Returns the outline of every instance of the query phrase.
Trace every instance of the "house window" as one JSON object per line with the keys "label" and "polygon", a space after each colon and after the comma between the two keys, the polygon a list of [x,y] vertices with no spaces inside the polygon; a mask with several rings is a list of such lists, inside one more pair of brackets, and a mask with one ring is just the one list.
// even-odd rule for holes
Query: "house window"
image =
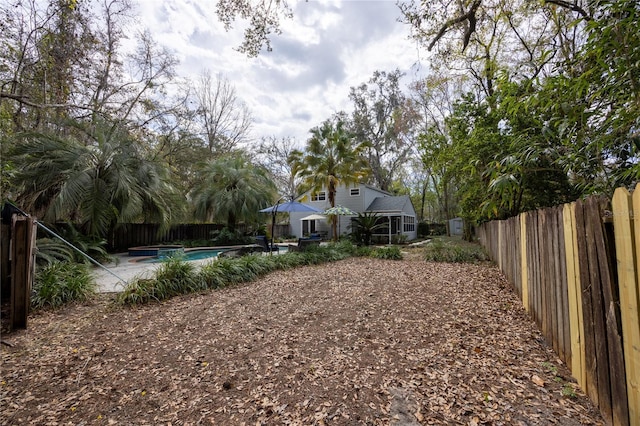
{"label": "house window", "polygon": [[351,188],[350,191],[350,196],[359,196],[360,194],[360,188]]}
{"label": "house window", "polygon": [[411,232],[415,231],[415,217],[411,216],[404,216],[404,232]]}
{"label": "house window", "polygon": [[326,199],[326,192],[324,191],[319,191],[321,192],[313,193],[311,197],[311,201],[325,201]]}

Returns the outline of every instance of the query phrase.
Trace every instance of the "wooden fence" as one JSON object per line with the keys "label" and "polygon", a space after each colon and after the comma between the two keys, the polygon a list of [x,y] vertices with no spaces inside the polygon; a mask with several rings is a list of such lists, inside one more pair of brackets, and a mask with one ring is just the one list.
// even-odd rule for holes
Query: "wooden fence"
{"label": "wooden fence", "polygon": [[625,188],[618,188],[611,200],[604,197],[594,197],[561,206],[524,213],[507,220],[489,222],[477,228],[479,239],[520,296],[524,306],[540,328],[546,340],[571,370],[574,378],[597,406],[608,424],[640,426],[640,323],[638,311],[640,304],[640,183],[631,196]]}
{"label": "wooden fence", "polygon": [[9,330],[27,328],[27,322],[30,306],[30,295],[32,286],[35,258],[35,243],[37,230],[35,218],[13,214],[10,219],[10,223],[3,223],[0,227],[0,234],[2,238],[0,253],[0,271],[1,293],[2,299],[10,301],[8,305],[9,312],[7,326]]}
{"label": "wooden fence", "polygon": [[[145,224],[130,223],[119,225],[115,230],[112,235],[109,242],[109,250],[114,251],[126,250],[131,247],[165,243],[178,241],[197,240],[211,240],[215,237],[215,232],[224,228],[224,225],[216,224],[182,224],[172,226],[168,229],[162,231],[160,225],[156,224]],[[275,228],[275,236],[278,237],[289,234],[289,224],[281,225],[277,224]],[[241,232],[245,232],[245,226],[241,224],[236,228]]]}

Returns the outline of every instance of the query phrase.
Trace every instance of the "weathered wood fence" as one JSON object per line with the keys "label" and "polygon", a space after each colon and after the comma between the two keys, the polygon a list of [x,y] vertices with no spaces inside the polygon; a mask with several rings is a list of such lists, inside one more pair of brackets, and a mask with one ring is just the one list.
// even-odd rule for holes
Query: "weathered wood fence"
{"label": "weathered wood fence", "polygon": [[[224,228],[224,225],[218,224],[181,224],[172,226],[168,229],[162,231],[159,224],[148,224],[129,223],[119,225],[112,234],[109,243],[109,249],[113,251],[124,250],[132,247],[171,242],[191,240],[211,240],[216,232]],[[288,224],[284,225],[277,224],[275,228],[275,236],[278,237],[286,235],[290,233]],[[245,232],[245,226],[241,224],[236,228],[241,232]]]}
{"label": "weathered wood fence", "polygon": [[13,214],[10,218],[10,223],[1,223],[0,228],[1,246],[0,253],[0,272],[1,294],[2,300],[9,300],[9,319],[7,325],[10,330],[27,328],[27,322],[30,306],[30,299],[35,261],[34,256],[35,243],[37,230],[35,218]]}
{"label": "weathered wood fence", "polygon": [[570,369],[577,382],[599,408],[606,421],[614,425],[640,426],[640,322],[638,313],[640,302],[640,183],[631,196],[625,188],[617,188],[611,201],[604,197],[594,197],[557,207],[523,213],[507,220],[489,222],[479,227],[478,234],[480,241],[514,287],[525,307],[542,331],[547,341]]}

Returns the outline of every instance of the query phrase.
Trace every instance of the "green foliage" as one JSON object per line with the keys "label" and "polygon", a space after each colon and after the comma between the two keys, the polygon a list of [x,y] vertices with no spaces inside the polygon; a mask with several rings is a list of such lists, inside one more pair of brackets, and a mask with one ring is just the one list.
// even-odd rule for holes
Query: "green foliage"
{"label": "green foliage", "polygon": [[23,209],[36,214],[43,213],[44,220],[51,223],[75,218],[74,223],[92,237],[105,237],[116,223],[144,219],[168,225],[172,212],[171,207],[176,205],[170,202],[178,196],[168,179],[167,169],[162,165],[145,157],[145,152],[125,129],[114,124],[102,121],[90,126],[80,121],[72,121],[68,126],[81,133],[82,137],[69,136],[64,138],[48,133],[20,133],[11,158],[21,167],[15,177],[19,192],[19,200]]}
{"label": "green foliage", "polygon": [[52,264],[56,262],[73,262],[75,257],[72,249],[66,244],[58,239],[50,238],[38,238],[36,241],[36,261],[38,265]]}
{"label": "green foliage", "polygon": [[31,296],[31,303],[34,308],[43,308],[47,307],[56,308],[61,306],[66,303],[74,301],[82,301],[87,300],[95,294],[96,287],[88,265],[79,263],[65,262],[54,261],[46,266],[38,269],[36,273]]}
{"label": "green foliage", "polygon": [[[84,253],[88,255],[97,261],[103,263],[110,261],[111,257],[107,252],[105,247],[107,243],[106,239],[93,236],[88,236],[79,231],[72,223],[66,223],[58,232],[60,236]],[[78,253],[77,251],[73,250],[74,260],[77,262],[89,262],[86,258]]]}
{"label": "green foliage", "polygon": [[562,389],[561,393],[563,397],[572,398],[577,398],[577,393],[576,395],[575,388],[569,383],[565,383],[562,388]]}
{"label": "green foliage", "polygon": [[181,256],[170,256],[162,263],[155,273],[155,278],[159,288],[162,292],[161,296],[163,300],[177,295],[201,290],[205,288],[201,280],[197,279],[195,267],[193,263],[183,261]]}
{"label": "green foliage", "polygon": [[392,244],[405,244],[408,240],[408,239],[407,235],[403,234],[392,235]]}
{"label": "green foliage", "polygon": [[253,242],[253,237],[244,236],[240,231],[236,230],[232,230],[226,227],[221,230],[212,233],[213,241],[213,245],[215,246],[238,245],[249,244]]}
{"label": "green foliage", "polygon": [[288,269],[299,266],[317,264],[340,260],[352,255],[357,250],[355,246],[347,242],[342,242],[318,247],[311,247],[308,251],[287,253],[273,256],[251,255],[238,258],[220,258],[213,260],[196,271],[192,263],[182,261],[179,257],[171,258],[160,267],[151,279],[137,278],[129,282],[126,288],[116,298],[117,303],[123,305],[132,305],[146,303],[153,301],[158,302],[180,294],[190,293],[208,289],[222,288],[230,285],[252,281],[265,274],[278,269]]}
{"label": "green foliage", "polygon": [[372,244],[372,234],[377,230],[383,229],[389,225],[381,219],[383,218],[377,213],[366,212],[364,213],[358,213],[358,216],[352,219],[352,230],[351,237],[354,242],[359,245],[363,245],[367,246]]}
{"label": "green foliage", "polygon": [[[290,157],[294,173],[302,178],[302,185],[313,191],[327,190],[330,207],[335,207],[335,198],[338,185],[347,185],[358,182],[370,173],[370,168],[364,156],[364,152],[367,147],[365,143],[354,144],[353,139],[346,129],[344,121],[338,120],[335,124],[328,120],[322,124],[322,126],[311,129],[312,136],[307,143],[304,153],[300,151],[294,151]],[[334,218],[332,222],[332,233],[334,241],[338,241],[337,222]]]}
{"label": "green foliage", "polygon": [[180,255],[167,258],[155,272],[154,278],[147,278],[137,277],[130,281],[122,292],[118,294],[116,301],[123,304],[138,304],[147,303],[151,301],[161,301],[179,295],[199,291],[206,288],[205,284],[196,273],[194,265],[191,263],[182,261]]}
{"label": "green foliage", "polygon": [[355,253],[354,254],[359,257],[368,257],[372,255],[373,249],[371,246],[358,246]]}
{"label": "green foliage", "polygon": [[453,263],[472,263],[489,260],[487,254],[482,247],[477,244],[453,240],[445,240],[437,238],[432,240],[424,249],[424,256],[425,260],[429,261]]}
{"label": "green foliage", "polygon": [[275,195],[275,187],[266,170],[259,166],[252,164],[248,156],[237,154],[216,159],[204,164],[200,172],[201,178],[199,183],[194,189],[192,195],[196,217],[202,220],[212,220],[225,223],[229,231],[235,232],[236,224],[240,221],[251,223],[256,223],[263,219],[259,210],[269,204]]}
{"label": "green foliage", "polygon": [[389,72],[376,70],[368,82],[355,87],[351,87],[349,96],[354,106],[351,123],[352,131],[356,141],[367,144],[366,153],[374,185],[383,190],[393,192],[394,183],[399,177],[409,157],[414,150],[413,139],[417,117],[401,86],[401,80],[404,75],[398,68]]}
{"label": "green foliage", "polygon": [[403,256],[401,252],[399,247],[393,246],[389,246],[387,247],[377,247],[372,250],[370,256],[375,258],[393,260],[402,260]]}

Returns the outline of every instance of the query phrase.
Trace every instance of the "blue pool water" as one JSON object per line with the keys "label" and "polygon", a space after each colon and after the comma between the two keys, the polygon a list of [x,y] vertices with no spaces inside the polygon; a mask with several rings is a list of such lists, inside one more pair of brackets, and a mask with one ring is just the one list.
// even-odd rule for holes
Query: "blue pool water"
{"label": "blue pool water", "polygon": [[[209,258],[213,258],[225,250],[215,249],[204,249],[202,250],[195,250],[186,252],[180,256],[181,260],[186,261],[200,260]],[[164,257],[154,257],[147,259],[141,260],[138,262],[147,263],[159,263],[167,259]]]}

